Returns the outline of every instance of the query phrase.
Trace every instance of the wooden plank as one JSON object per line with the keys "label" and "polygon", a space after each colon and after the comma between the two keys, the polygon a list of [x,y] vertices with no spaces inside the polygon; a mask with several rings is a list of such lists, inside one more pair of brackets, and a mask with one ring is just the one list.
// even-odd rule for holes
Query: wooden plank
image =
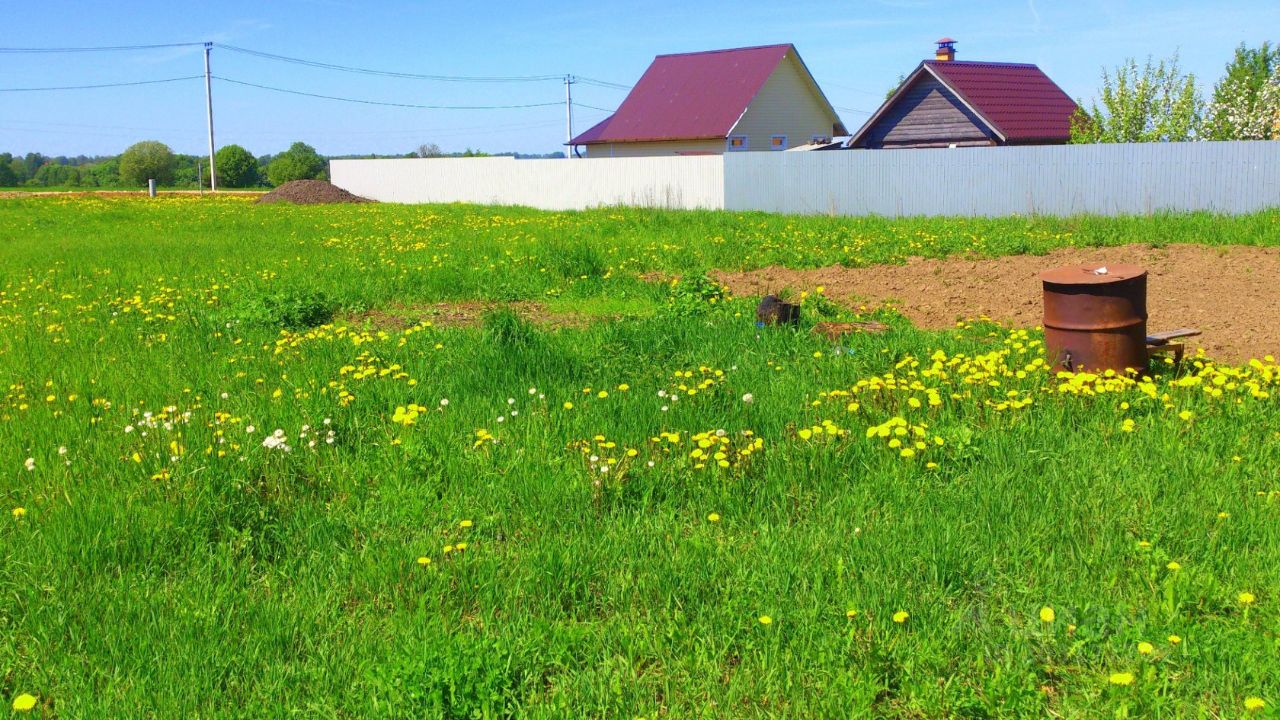
{"label": "wooden plank", "polygon": [[1147,344],[1161,345],[1178,338],[1196,336],[1200,335],[1201,331],[1197,329],[1187,328],[1180,328],[1178,329],[1151,334],[1146,337]]}

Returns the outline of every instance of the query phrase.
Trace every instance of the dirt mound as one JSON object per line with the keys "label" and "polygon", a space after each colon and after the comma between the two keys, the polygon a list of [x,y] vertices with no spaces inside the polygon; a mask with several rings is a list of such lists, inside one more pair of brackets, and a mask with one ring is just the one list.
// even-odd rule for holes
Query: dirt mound
{"label": "dirt mound", "polygon": [[996,259],[912,259],[902,266],[885,265],[854,269],[836,266],[809,271],[774,267],[748,272],[717,273],[715,278],[729,286],[734,295],[762,295],[786,288],[810,291],[821,284],[828,296],[837,301],[880,303],[891,300],[916,326],[939,329],[953,326],[956,320],[981,316],[1026,328],[1043,322],[1042,289],[1037,272],[1061,265],[1096,262],[1102,264],[1133,263],[1148,269],[1148,332],[1184,327],[1201,328],[1203,336],[1187,339],[1188,349],[1199,346],[1218,360],[1238,362],[1268,354],[1280,355],[1280,248],[1175,244],[1160,249],[1138,244],[1111,248],[1061,249],[1044,256],[1014,256]]}
{"label": "dirt mound", "polygon": [[326,181],[318,180],[297,180],[288,182],[263,195],[256,200],[257,204],[282,202],[294,204],[364,203],[373,201],[352,194]]}

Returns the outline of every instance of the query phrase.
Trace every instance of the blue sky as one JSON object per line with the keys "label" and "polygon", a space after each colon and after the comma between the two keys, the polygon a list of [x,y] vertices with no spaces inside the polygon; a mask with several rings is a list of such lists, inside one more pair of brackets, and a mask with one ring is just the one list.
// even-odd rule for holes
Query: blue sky
{"label": "blue sky", "polygon": [[[344,0],[66,2],[5,2],[2,46],[42,47],[211,41],[325,62],[425,74],[508,76],[574,74],[631,85],[656,54],[785,42],[793,42],[850,129],[858,127],[883,99],[884,92],[932,51],[932,41],[945,34],[958,40],[958,59],[1036,62],[1074,98],[1092,99],[1102,70],[1127,58],[1180,53],[1183,66],[1211,87],[1237,44],[1280,40],[1280,1],[1224,2],[1183,1],[959,2],[940,0],[669,2],[534,2],[472,3],[408,0],[363,3]],[[472,147],[493,151],[552,152],[564,139],[564,105],[514,110],[456,111],[373,107],[302,97],[214,82],[217,145],[240,143],[258,154],[279,151],[295,140],[305,140],[324,153],[406,152],[427,141],[452,151]],[[179,152],[201,153],[206,144],[203,83],[195,80],[141,87],[37,93],[0,93],[0,151],[74,155],[116,153],[139,138],[161,139]],[[320,94],[414,104],[501,105],[564,101],[560,81],[501,84],[450,83],[365,76],[278,63],[214,49],[214,75]],[[42,55],[0,54],[0,88],[93,84],[202,74],[202,49],[181,48],[142,52]],[[625,92],[576,84],[575,100],[604,109],[616,107]],[[575,130],[585,129],[605,114],[583,108],[576,110]]]}

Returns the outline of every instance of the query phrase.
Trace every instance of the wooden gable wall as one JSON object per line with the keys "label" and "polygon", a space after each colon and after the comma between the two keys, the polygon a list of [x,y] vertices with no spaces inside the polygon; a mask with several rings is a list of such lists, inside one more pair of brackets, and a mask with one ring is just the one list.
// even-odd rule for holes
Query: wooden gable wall
{"label": "wooden gable wall", "polygon": [[857,147],[875,148],[946,147],[953,143],[958,146],[991,145],[1000,144],[998,137],[948,89],[929,73],[922,73],[861,138]]}

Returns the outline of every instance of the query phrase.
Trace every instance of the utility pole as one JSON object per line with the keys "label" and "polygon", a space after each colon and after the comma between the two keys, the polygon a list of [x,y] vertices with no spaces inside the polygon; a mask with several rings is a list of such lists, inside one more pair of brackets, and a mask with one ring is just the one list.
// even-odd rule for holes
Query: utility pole
{"label": "utility pole", "polygon": [[210,56],[213,42],[205,42],[204,47],[205,81],[208,130],[208,146],[210,166],[210,192],[216,192],[217,188],[215,158],[215,146],[211,87]]}
{"label": "utility pole", "polygon": [[566,159],[573,159],[573,148],[572,144],[573,132],[571,85],[576,82],[572,75],[567,74],[564,76],[565,90],[566,116]]}

